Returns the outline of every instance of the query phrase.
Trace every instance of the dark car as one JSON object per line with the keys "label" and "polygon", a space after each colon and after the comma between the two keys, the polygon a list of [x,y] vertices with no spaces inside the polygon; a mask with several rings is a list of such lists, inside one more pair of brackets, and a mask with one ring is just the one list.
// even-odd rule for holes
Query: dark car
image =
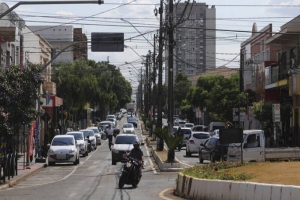
{"label": "dark car", "polygon": [[218,161],[221,160],[223,154],[223,160],[226,160],[227,158],[227,152],[229,144],[224,144],[222,145],[219,141],[219,137],[211,137],[202,145],[200,145],[199,154],[199,162],[202,163],[203,163],[204,160],[209,160],[212,162]]}
{"label": "dark car", "polygon": [[135,128],[137,128],[137,124],[138,122],[136,118],[134,117],[129,117],[127,121],[128,123],[132,123],[133,124]]}

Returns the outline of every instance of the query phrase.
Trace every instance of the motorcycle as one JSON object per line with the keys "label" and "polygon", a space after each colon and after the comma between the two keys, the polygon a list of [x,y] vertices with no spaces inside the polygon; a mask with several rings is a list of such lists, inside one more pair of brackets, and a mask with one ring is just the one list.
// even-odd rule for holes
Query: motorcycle
{"label": "motorcycle", "polygon": [[139,182],[140,182],[141,176],[139,178],[139,167],[138,160],[137,160],[133,158],[129,157],[126,163],[124,163],[122,169],[122,173],[119,180],[119,187],[121,190],[124,186],[126,184],[130,185],[130,184],[134,187],[132,188],[136,188]]}

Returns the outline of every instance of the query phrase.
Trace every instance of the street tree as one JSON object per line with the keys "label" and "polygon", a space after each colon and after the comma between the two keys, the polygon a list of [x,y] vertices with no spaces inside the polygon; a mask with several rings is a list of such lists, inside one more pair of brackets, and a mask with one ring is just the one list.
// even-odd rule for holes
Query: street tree
{"label": "street tree", "polygon": [[183,100],[186,98],[186,91],[188,91],[191,86],[191,82],[189,81],[187,76],[180,72],[180,73],[177,74],[175,78],[174,89],[173,93],[174,105],[175,108],[180,108],[181,105]]}
{"label": "street tree", "polygon": [[11,66],[0,71],[0,131],[2,136],[13,135],[18,133],[22,125],[28,125],[36,118],[38,114],[36,110],[36,101],[38,98],[38,90],[40,86],[43,81],[43,78],[40,72],[42,66],[38,65],[29,65],[28,67],[23,69],[19,66]]}

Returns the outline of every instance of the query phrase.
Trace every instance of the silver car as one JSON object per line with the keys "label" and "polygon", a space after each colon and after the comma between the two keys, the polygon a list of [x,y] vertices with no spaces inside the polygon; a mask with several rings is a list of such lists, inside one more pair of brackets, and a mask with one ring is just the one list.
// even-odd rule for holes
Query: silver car
{"label": "silver car", "polygon": [[88,142],[86,138],[85,140],[84,133],[81,131],[70,131],[72,132],[67,132],[66,135],[73,135],[79,146],[80,154],[85,157],[86,156],[88,156]]}
{"label": "silver car", "polygon": [[101,145],[101,135],[99,130],[98,127],[94,126],[93,127],[89,127],[86,129],[90,129],[93,130],[96,138],[96,143],[97,145]]}

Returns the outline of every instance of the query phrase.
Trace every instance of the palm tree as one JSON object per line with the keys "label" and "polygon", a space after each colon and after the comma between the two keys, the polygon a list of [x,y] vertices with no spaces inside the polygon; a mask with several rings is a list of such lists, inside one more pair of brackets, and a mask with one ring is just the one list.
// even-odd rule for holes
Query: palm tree
{"label": "palm tree", "polygon": [[179,143],[182,142],[183,138],[184,137],[180,136],[169,135],[167,130],[166,129],[156,128],[154,132],[156,136],[163,140],[166,144],[168,148],[168,152],[167,161],[170,162],[174,162],[175,158],[175,150]]}

